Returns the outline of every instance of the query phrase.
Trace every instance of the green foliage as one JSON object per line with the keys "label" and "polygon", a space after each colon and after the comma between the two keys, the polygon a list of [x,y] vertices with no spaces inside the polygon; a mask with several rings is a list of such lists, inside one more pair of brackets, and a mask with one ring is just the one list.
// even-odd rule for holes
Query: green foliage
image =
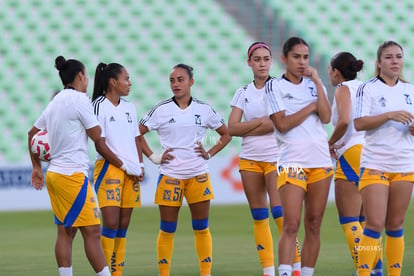
{"label": "green foliage", "polygon": [[[54,245],[56,232],[51,211],[37,211],[35,212],[0,212],[1,225],[0,230],[0,275],[16,276],[25,275],[57,275],[57,269],[54,254]],[[261,269],[253,239],[253,226],[248,206],[244,205],[219,206],[212,205],[210,215],[210,228],[213,239],[213,275],[223,276],[228,275],[262,275]],[[156,254],[156,242],[159,226],[159,215],[157,207],[143,207],[134,211],[131,225],[128,232],[126,264],[124,275],[157,275]],[[335,205],[330,203],[326,211],[323,223],[321,237],[321,248],[315,272],[316,275],[353,275],[353,264],[346,244],[346,240],[338,221]],[[171,275],[178,275],[182,276],[199,275],[190,215],[188,207],[184,206],[181,211],[178,226],[176,233]],[[414,264],[410,261],[414,259],[414,204],[410,205],[405,225],[405,254],[403,275],[414,275]],[[73,263],[74,275],[94,275],[84,253],[81,235],[78,232],[73,249]],[[276,225],[271,223],[276,253],[278,235]],[[303,240],[303,227],[298,238]]]}

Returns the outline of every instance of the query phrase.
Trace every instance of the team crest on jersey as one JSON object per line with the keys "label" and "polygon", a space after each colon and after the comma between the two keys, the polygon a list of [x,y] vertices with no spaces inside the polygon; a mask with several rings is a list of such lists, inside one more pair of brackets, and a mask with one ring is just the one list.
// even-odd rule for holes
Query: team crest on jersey
{"label": "team crest on jersey", "polygon": [[409,94],[404,94],[405,98],[406,104],[411,105],[412,105],[412,101]]}
{"label": "team crest on jersey", "polygon": [[125,112],[127,119],[128,123],[132,123],[132,119],[129,112]]}
{"label": "team crest on jersey", "polygon": [[317,92],[315,88],[313,87],[308,87],[308,88],[310,92],[313,97],[317,97]]}
{"label": "team crest on jersey", "polygon": [[197,114],[194,115],[195,119],[195,124],[197,125],[201,125],[201,115]]}
{"label": "team crest on jersey", "polygon": [[381,106],[383,107],[387,106],[386,105],[387,100],[383,97],[380,97],[382,98],[378,101]]}

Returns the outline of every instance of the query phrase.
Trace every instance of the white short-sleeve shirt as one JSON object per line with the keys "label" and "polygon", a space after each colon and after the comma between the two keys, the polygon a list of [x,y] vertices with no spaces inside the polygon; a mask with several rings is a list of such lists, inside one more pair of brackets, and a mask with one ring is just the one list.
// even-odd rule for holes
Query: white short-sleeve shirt
{"label": "white short-sleeve shirt", "polygon": [[[256,88],[253,82],[252,82],[242,87],[237,90],[230,104],[231,107],[237,107],[243,111],[243,120],[248,121],[263,117],[268,116],[270,110],[265,93],[265,86],[261,89]],[[242,137],[242,143],[241,147],[240,158],[257,161],[276,162],[279,157],[279,149],[277,143],[275,130],[273,132],[258,136],[248,136]]]}
{"label": "white short-sleeve shirt", "polygon": [[[122,98],[120,100],[119,104],[116,106],[104,96],[102,96],[95,99],[93,103],[95,113],[102,128],[102,132],[101,136],[105,138],[106,143],[113,153],[121,159],[121,160],[138,165],[139,161],[135,138],[140,135],[138,127],[138,122],[136,110],[133,104]],[[97,156],[97,160],[105,159],[98,152]]]}
{"label": "white short-sleeve shirt", "polygon": [[50,146],[50,151],[52,159],[47,170],[63,174],[70,175],[76,172],[81,172],[88,176],[89,165],[88,142],[88,138],[86,130],[100,125],[94,113],[90,99],[86,93],[81,92],[71,89],[64,89],[55,96],[33,125],[40,129],[46,129],[48,133]]}
{"label": "white short-sleeve shirt", "polygon": [[[337,151],[340,156],[348,149],[354,145],[359,144],[364,144],[364,139],[365,131],[356,131],[354,124],[355,113],[356,95],[358,88],[362,83],[361,81],[355,79],[355,80],[346,81],[339,84],[342,86],[347,86],[349,90],[351,102],[351,114],[350,116],[351,120],[345,133],[336,143],[336,145],[344,145],[338,149]],[[334,128],[337,124],[338,120],[338,112],[336,100],[335,98],[332,105],[332,116],[331,121]]]}
{"label": "white short-sleeve shirt", "polygon": [[[375,169],[387,172],[414,172],[414,138],[410,133],[407,125],[389,119],[387,122],[377,128],[365,131],[365,145],[361,154],[361,167]],[[404,110],[409,112],[414,115],[414,85],[405,82],[399,81],[393,86],[389,86],[379,78],[375,77],[361,85],[357,93],[356,111],[355,118],[361,118],[365,116],[374,116],[393,111]]]}
{"label": "white short-sleeve shirt", "polygon": [[201,142],[205,148],[209,146],[205,144],[214,141],[204,141],[205,136],[207,129],[216,129],[220,127],[224,124],[223,118],[209,105],[194,98],[191,99],[189,105],[184,109],[180,108],[173,98],[171,98],[158,104],[141,119],[140,123],[149,129],[157,131],[163,151],[167,149],[174,149],[171,153],[175,158],[167,164],[160,164],[160,173],[173,177],[181,179],[187,179],[208,172],[208,167],[207,160],[199,156],[194,150],[197,142]]}
{"label": "white short-sleeve shirt", "polygon": [[[317,114],[312,113],[299,125],[284,133],[282,133],[276,130],[277,137],[280,149],[280,165],[288,167],[291,166],[298,166],[302,168],[314,168],[329,167],[333,165],[330,156],[325,126],[321,121]],[[303,78],[299,84],[294,84],[282,76],[268,81],[266,85],[266,94],[268,98],[270,109],[269,115],[285,110],[287,116],[295,113],[299,111],[309,104],[317,101],[317,91],[315,83],[307,78]]]}

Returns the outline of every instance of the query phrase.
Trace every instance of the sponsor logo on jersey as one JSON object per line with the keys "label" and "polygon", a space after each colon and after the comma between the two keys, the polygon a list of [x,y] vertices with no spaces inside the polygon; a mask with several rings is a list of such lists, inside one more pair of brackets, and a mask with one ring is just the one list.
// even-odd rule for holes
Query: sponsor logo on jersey
{"label": "sponsor logo on jersey", "polygon": [[169,121],[170,124],[173,123],[177,122],[173,119],[175,118],[171,118]]}
{"label": "sponsor logo on jersey", "polygon": [[111,122],[115,122],[116,120],[112,115],[109,120]]}
{"label": "sponsor logo on jersey", "polygon": [[383,97],[380,97],[382,98],[378,101],[381,106],[383,107],[387,106],[386,105],[387,100]]}

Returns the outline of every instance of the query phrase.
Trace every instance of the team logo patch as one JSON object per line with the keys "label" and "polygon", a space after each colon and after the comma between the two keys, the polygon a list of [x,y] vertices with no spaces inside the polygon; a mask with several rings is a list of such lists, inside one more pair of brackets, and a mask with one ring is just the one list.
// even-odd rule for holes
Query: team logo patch
{"label": "team logo patch", "polygon": [[197,125],[201,125],[201,115],[197,114],[194,115],[195,119],[195,124]]}
{"label": "team logo patch", "polygon": [[406,104],[411,105],[412,105],[412,101],[409,94],[404,94],[405,98]]}
{"label": "team logo patch", "polygon": [[128,123],[132,123],[132,119],[129,112],[125,112],[125,114],[127,118]]}
{"label": "team logo patch", "polygon": [[98,208],[94,208],[93,210],[94,212],[94,216],[95,218],[99,218],[100,217]]}
{"label": "team logo patch", "polygon": [[171,200],[171,190],[165,190],[163,196],[163,200]]}
{"label": "team logo patch", "polygon": [[136,192],[139,192],[140,188],[140,183],[138,182],[134,182],[136,183],[133,183],[132,189]]}
{"label": "team logo patch", "polygon": [[107,191],[106,192],[106,196],[108,200],[114,200],[115,196],[114,197],[114,192],[113,190],[109,190]]}
{"label": "team logo patch", "polygon": [[310,92],[313,97],[317,97],[317,90],[313,87],[308,87],[308,88]]}

